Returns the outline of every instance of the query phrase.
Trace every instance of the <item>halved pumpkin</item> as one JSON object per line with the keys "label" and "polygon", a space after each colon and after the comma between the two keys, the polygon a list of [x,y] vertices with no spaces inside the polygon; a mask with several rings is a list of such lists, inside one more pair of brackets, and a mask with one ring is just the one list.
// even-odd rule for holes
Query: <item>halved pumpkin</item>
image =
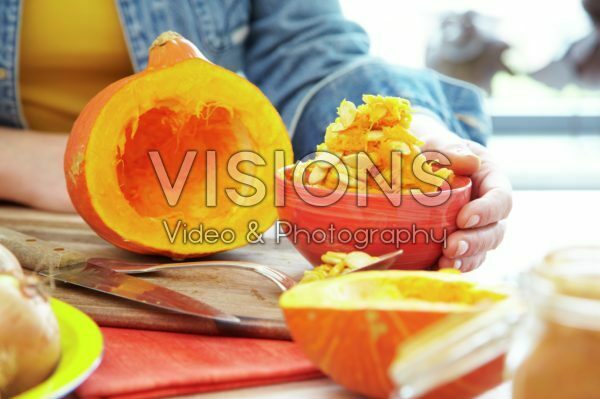
{"label": "halved pumpkin", "polygon": [[[194,45],[174,32],[167,32],[158,37],[150,49],[148,69],[111,84],[89,102],[79,116],[72,129],[65,156],[65,170],[68,189],[73,203],[79,213],[100,236],[119,247],[136,252],[162,254],[177,258],[194,257],[238,247],[247,243],[246,235],[249,223],[256,222],[256,234],[266,230],[276,219],[273,197],[274,190],[275,150],[284,151],[287,164],[292,161],[291,143],[279,114],[262,92],[247,80],[232,72],[206,61]],[[264,166],[242,161],[236,169],[262,180],[265,186],[265,198],[256,205],[237,204],[226,195],[225,188],[234,188],[241,197],[253,195],[254,187],[231,178],[227,170],[228,158],[241,151],[252,151],[264,159]],[[196,154],[176,204],[169,203],[159,179],[156,165],[151,161],[150,152],[157,152],[170,183],[174,188],[187,153]],[[216,185],[208,185],[207,153],[210,149],[216,152]],[[226,228],[234,232],[207,241],[200,235],[210,229],[222,234]],[[189,235],[194,228],[199,230]]]}
{"label": "halved pumpkin", "polygon": [[281,296],[280,303],[293,339],[298,343],[306,354],[320,369],[334,380],[349,389],[371,397],[386,398],[392,391],[393,385],[387,373],[399,345],[418,332],[449,315],[464,314],[480,311],[505,298],[506,294],[481,287],[461,275],[439,272],[415,271],[373,271],[350,274],[339,277],[298,285]]}

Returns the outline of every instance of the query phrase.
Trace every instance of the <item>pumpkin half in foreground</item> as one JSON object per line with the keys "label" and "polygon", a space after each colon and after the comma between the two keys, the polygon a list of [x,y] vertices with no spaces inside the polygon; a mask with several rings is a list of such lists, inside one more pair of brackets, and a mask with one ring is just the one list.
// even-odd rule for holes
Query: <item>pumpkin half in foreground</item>
{"label": "pumpkin half in foreground", "polygon": [[[276,219],[273,197],[273,184],[275,149],[285,153],[285,162],[292,162],[291,143],[279,114],[262,92],[250,82],[234,73],[206,61],[194,45],[174,32],[164,32],[150,47],[148,69],[111,84],[92,99],[82,111],[72,129],[65,156],[65,170],[68,189],[73,203],[79,213],[100,236],[117,246],[134,252],[163,254],[176,258],[195,257],[245,245],[249,222],[256,221],[257,233],[266,230]],[[241,151],[250,151],[259,155],[265,164],[243,162],[236,168],[241,172],[261,180],[264,184],[265,199],[250,206],[239,206],[226,195],[225,188],[233,188],[242,198],[252,195],[256,190],[238,177],[235,181],[227,171],[228,158]],[[205,229],[229,229],[234,232],[223,239],[200,240],[198,236],[186,236],[186,232],[201,227]],[[169,200],[159,179],[156,165],[162,166],[172,188],[182,190],[175,201]],[[177,181],[187,155],[192,162],[187,179]],[[214,150],[214,168],[207,167],[207,153]],[[207,168],[215,177],[209,187]]]}
{"label": "pumpkin half in foreground", "polygon": [[344,275],[339,277],[298,285],[281,296],[280,303],[293,338],[301,347],[310,360],[335,381],[349,389],[371,397],[387,398],[394,388],[389,375],[389,368],[395,356],[398,346],[408,338],[449,315],[477,312],[506,297],[504,293],[482,288],[460,275],[440,272],[412,271],[371,271]]}

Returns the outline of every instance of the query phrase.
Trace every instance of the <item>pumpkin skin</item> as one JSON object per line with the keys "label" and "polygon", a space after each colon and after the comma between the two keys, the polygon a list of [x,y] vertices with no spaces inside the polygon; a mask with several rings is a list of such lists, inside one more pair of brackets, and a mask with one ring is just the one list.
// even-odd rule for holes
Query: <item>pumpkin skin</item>
{"label": "pumpkin skin", "polygon": [[[473,283],[458,275],[436,272],[412,271],[393,271],[362,272],[300,285],[281,295],[280,303],[292,336],[312,362],[335,381],[353,391],[375,398],[387,398],[393,392],[393,384],[389,375],[389,369],[396,355],[398,347],[407,339],[449,315],[466,314],[480,310],[482,306],[461,305],[459,299],[462,291],[467,296],[469,291],[475,289],[483,299],[493,302],[504,298],[505,294],[476,288]],[[395,284],[399,286],[414,285],[407,295],[408,300],[393,298],[368,299]],[[448,296],[445,301],[436,303],[418,299],[424,297],[434,301],[436,295]],[[444,393],[456,392],[453,387],[445,387]],[[442,291],[457,293],[456,299]]]}
{"label": "pumpkin skin", "polygon": [[[65,172],[68,191],[77,211],[99,236],[117,246],[130,251],[147,254],[159,254],[178,259],[201,256],[242,246],[247,243],[246,234],[250,221],[257,221],[257,234],[268,229],[276,219],[273,196],[274,190],[275,150],[283,150],[287,164],[293,161],[291,145],[285,126],[275,108],[256,86],[234,73],[206,61],[196,47],[176,33],[164,32],[150,47],[148,69],[111,84],[95,96],[84,108],[73,126],[65,154]],[[254,189],[231,178],[227,172],[227,161],[231,155],[244,150],[259,154],[264,160],[264,167],[242,162],[238,169],[264,182],[266,197],[254,206],[237,206],[225,194],[225,188],[235,188],[240,195],[252,195]],[[158,151],[170,181],[174,182],[187,151],[197,151],[196,156],[178,203],[174,206],[168,205],[149,156],[149,151]],[[184,228],[192,229],[201,226],[205,229],[230,229],[236,234],[233,240],[197,243],[183,242]],[[207,174],[206,153],[209,149],[216,152],[216,207],[207,206]],[[170,241],[164,222],[173,233],[178,221],[182,221],[178,238]]]}

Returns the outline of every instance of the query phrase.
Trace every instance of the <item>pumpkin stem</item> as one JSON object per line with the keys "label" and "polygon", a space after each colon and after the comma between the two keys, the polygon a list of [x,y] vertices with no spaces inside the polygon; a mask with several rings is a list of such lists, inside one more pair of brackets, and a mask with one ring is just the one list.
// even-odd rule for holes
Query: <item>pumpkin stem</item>
{"label": "pumpkin stem", "polygon": [[178,33],[173,31],[167,31],[160,34],[153,42],[149,49],[148,69],[156,69],[168,67],[185,60],[195,58],[199,58],[208,61],[208,60],[193,43],[186,39]]}
{"label": "pumpkin stem", "polygon": [[179,33],[172,31],[166,31],[162,33],[154,40],[149,49],[150,52],[154,48],[160,46],[164,46],[168,42],[174,40],[172,41],[179,39],[183,39],[183,35],[182,37]]}

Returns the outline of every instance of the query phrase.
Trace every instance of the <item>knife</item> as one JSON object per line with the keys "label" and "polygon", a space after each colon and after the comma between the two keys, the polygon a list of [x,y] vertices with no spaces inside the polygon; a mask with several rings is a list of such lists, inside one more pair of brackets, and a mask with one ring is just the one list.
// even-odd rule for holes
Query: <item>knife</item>
{"label": "knife", "polygon": [[241,321],[237,317],[223,312],[199,300],[143,279],[116,272],[107,267],[95,265],[87,261],[87,256],[81,253],[53,245],[49,243],[4,227],[0,227],[0,243],[9,249],[24,267],[45,276],[61,281],[159,308],[189,315],[198,316],[219,321],[238,323]]}

